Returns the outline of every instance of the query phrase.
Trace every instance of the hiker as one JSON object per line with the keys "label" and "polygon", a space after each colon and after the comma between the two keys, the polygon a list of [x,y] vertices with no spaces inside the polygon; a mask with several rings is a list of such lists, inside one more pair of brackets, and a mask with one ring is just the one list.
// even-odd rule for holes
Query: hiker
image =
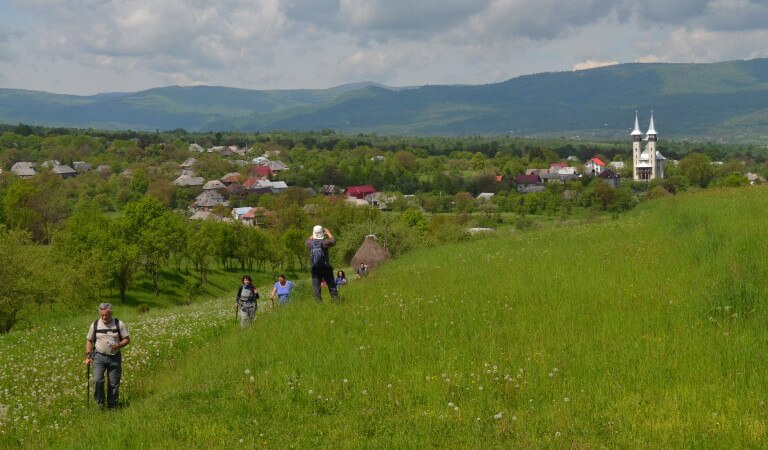
{"label": "hiker", "polygon": [[306,241],[306,246],[310,251],[310,265],[312,280],[313,295],[318,302],[322,302],[321,293],[321,280],[325,282],[328,288],[330,296],[334,299],[338,299],[338,293],[334,279],[333,270],[328,257],[329,248],[336,244],[336,240],[327,228],[324,228],[320,225],[315,225],[310,236]]}
{"label": "hiker", "polygon": [[336,275],[335,282],[337,286],[345,285],[347,282],[346,276],[344,271],[343,270],[339,270]]}
{"label": "hiker", "polygon": [[106,372],[108,376],[109,384],[106,397],[106,406],[111,409],[117,408],[119,397],[119,388],[122,371],[122,359],[120,349],[130,344],[130,337],[127,329],[122,321],[112,317],[112,305],[108,303],[101,303],[99,307],[100,319],[96,319],[90,326],[87,334],[85,348],[86,354],[85,365],[93,365],[94,399],[101,407],[105,407],[104,388],[104,377]]}
{"label": "hiker", "polygon": [[274,285],[273,289],[270,295],[270,298],[273,302],[276,294],[278,298],[278,305],[287,304],[289,301],[290,293],[294,286],[294,283],[291,281],[287,281],[284,274],[280,274],[277,281]]}
{"label": "hiker", "polygon": [[236,304],[240,307],[241,327],[245,328],[248,324],[253,322],[257,305],[257,300],[259,297],[258,290],[253,285],[251,276],[245,275],[242,279],[242,283],[238,290],[236,298]]}
{"label": "hiker", "polygon": [[361,262],[357,270],[356,269],[356,274],[358,278],[364,278],[368,273],[368,266],[363,262]]}

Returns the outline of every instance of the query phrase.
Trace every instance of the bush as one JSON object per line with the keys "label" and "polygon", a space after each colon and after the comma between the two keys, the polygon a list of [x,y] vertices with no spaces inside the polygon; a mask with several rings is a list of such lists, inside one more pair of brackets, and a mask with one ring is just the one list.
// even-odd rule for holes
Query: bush
{"label": "bush", "polygon": [[143,303],[139,305],[138,304],[137,310],[139,314],[144,314],[148,312],[150,308],[149,307],[147,304]]}

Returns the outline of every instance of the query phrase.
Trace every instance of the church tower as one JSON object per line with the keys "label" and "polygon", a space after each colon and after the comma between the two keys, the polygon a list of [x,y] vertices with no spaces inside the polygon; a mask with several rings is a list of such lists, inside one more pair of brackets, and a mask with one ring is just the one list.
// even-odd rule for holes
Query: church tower
{"label": "church tower", "polygon": [[658,178],[664,178],[664,162],[666,159],[657,149],[657,139],[658,135],[654,123],[653,112],[651,112],[649,127],[645,139],[646,144],[641,153],[641,149],[642,134],[639,128],[639,124],[636,112],[635,127],[631,134],[633,141],[633,179],[636,181],[648,181]]}

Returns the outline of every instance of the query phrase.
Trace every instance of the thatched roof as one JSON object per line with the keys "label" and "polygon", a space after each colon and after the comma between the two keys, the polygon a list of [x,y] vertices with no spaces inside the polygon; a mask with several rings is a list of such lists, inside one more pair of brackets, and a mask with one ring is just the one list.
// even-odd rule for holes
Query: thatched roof
{"label": "thatched roof", "polygon": [[371,269],[375,268],[391,258],[389,251],[382,247],[378,242],[375,236],[369,235],[365,238],[363,243],[352,258],[352,267],[357,268],[361,262],[366,264]]}

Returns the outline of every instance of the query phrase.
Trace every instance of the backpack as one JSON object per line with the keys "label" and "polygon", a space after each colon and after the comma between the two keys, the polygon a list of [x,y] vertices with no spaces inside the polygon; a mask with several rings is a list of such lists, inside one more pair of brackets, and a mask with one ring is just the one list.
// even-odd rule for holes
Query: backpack
{"label": "backpack", "polygon": [[116,326],[116,330],[112,328],[108,328],[98,329],[98,321],[101,319],[96,319],[93,324],[94,333],[92,342],[93,346],[92,352],[93,350],[95,353],[96,335],[98,333],[103,333],[112,332],[116,331],[118,335],[118,342],[122,341],[122,335],[120,331],[120,323],[117,318],[113,318]]}
{"label": "backpack", "polygon": [[323,240],[313,240],[311,244],[310,253],[310,265],[311,269],[324,269],[330,266],[329,265],[328,260],[325,251],[323,247]]}

